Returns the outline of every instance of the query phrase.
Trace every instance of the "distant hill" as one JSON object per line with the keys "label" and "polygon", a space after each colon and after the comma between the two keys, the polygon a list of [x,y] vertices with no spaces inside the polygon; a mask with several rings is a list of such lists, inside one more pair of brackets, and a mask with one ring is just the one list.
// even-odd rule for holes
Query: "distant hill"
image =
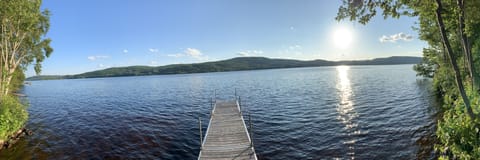
{"label": "distant hill", "polygon": [[64,79],[65,76],[59,75],[41,75],[37,76],[33,76],[26,79],[28,81],[46,80]]}
{"label": "distant hill", "polygon": [[61,79],[93,78],[106,77],[133,76],[154,75],[175,74],[196,73],[215,72],[232,71],[249,70],[268,69],[283,68],[306,67],[326,66],[345,65],[382,65],[405,64],[415,64],[420,63],[422,57],[394,56],[395,57],[382,58],[378,58],[370,60],[344,61],[336,61],[316,60],[306,61],[287,59],[274,59],[262,57],[239,57],[226,60],[189,64],[176,64],[156,67],[142,66],[114,67],[75,75],[57,76],[49,75],[51,76],[35,76],[27,78],[28,81],[40,80]]}

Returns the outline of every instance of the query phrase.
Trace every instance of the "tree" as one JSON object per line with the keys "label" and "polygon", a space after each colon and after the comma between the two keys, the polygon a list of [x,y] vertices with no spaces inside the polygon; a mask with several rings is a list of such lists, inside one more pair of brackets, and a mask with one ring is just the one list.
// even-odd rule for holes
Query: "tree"
{"label": "tree", "polygon": [[45,38],[45,34],[48,32],[49,26],[49,18],[50,14],[48,10],[41,11],[40,7],[41,3],[41,0],[0,0],[0,51],[1,55],[0,60],[0,97],[7,95],[10,90],[10,83],[15,71],[19,68],[23,71],[28,65],[34,62],[34,68],[37,74],[41,71],[41,62],[53,52],[53,50],[50,46],[51,39]]}
{"label": "tree", "polygon": [[[445,3],[440,0],[364,0],[343,0],[343,4],[339,9],[336,19],[340,20],[348,18],[352,21],[357,21],[362,24],[368,23],[370,19],[376,15],[378,9],[382,10],[384,18],[392,17],[394,18],[398,18],[403,15],[408,16],[419,16],[420,19],[428,20],[430,21],[435,20],[437,27],[437,32],[439,35],[442,47],[443,47],[448,58],[450,67],[453,69],[457,88],[464,103],[468,115],[472,120],[476,120],[476,116],[473,112],[469,98],[466,93],[463,79],[461,71],[457,61],[459,55],[456,52],[451,43],[454,42],[460,41],[463,49],[465,61],[465,66],[467,66],[471,82],[475,85],[475,74],[473,58],[471,52],[471,43],[468,36],[472,36],[471,29],[475,22],[471,22],[472,19],[468,19],[468,25],[465,21],[466,11],[464,0],[457,0],[456,4],[453,4],[451,0]],[[473,1],[466,2],[469,3],[478,3]],[[430,37],[429,41],[433,41],[433,37]],[[421,31],[427,28],[420,28]],[[457,34],[457,37],[451,36]]]}

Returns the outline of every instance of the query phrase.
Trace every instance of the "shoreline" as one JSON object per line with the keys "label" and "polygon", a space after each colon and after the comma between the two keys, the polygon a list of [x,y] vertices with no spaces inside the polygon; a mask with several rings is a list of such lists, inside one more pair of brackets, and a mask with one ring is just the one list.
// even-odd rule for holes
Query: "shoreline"
{"label": "shoreline", "polygon": [[27,128],[22,127],[21,129],[16,132],[13,133],[13,135],[9,136],[8,137],[6,140],[0,140],[0,151],[4,149],[6,149],[10,148],[19,141],[22,137],[29,136],[33,134],[31,130],[25,129]]}

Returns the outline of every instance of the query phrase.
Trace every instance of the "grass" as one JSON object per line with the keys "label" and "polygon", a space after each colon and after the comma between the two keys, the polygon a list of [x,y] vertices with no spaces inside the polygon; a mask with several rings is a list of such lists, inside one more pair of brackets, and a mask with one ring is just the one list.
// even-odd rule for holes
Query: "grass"
{"label": "grass", "polygon": [[1,98],[0,105],[0,141],[5,141],[8,137],[9,136],[21,129],[24,125],[28,118],[28,113],[25,106],[19,101],[19,99],[13,96],[4,96]]}

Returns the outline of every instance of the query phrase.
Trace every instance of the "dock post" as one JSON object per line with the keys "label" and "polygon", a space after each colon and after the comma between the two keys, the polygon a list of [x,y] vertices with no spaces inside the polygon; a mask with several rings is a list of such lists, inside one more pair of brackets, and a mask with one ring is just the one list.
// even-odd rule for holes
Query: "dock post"
{"label": "dock post", "polygon": [[200,150],[202,150],[203,141],[202,138],[203,140],[202,132],[201,119],[199,116],[199,125],[200,139]]}
{"label": "dock post", "polygon": [[214,105],[213,98],[212,96],[210,103],[211,103],[211,104],[210,108],[211,106],[210,111],[210,119],[213,115],[213,109]]}
{"label": "dock post", "polygon": [[251,117],[250,111],[249,113],[249,125],[250,139],[250,147],[253,147],[253,132],[252,131],[253,127]]}
{"label": "dock post", "polygon": [[237,89],[235,87],[235,99],[237,100],[238,99],[237,94]]}
{"label": "dock post", "polygon": [[216,96],[217,98],[216,90],[215,88],[214,93],[214,99],[216,103]]}
{"label": "dock post", "polygon": [[240,112],[240,114],[242,110],[241,97],[239,95],[238,100],[238,101]]}

